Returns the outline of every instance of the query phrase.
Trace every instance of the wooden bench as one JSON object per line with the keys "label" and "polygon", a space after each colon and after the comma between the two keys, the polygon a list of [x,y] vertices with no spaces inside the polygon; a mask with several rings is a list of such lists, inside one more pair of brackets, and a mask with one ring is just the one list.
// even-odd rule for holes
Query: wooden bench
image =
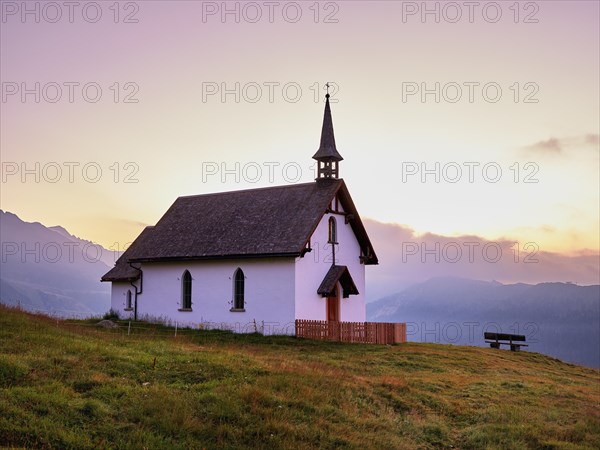
{"label": "wooden bench", "polygon": [[502,333],[488,332],[484,332],[484,338],[486,343],[490,343],[490,347],[499,349],[501,345],[509,345],[511,351],[519,351],[521,347],[529,345],[521,343],[526,341],[526,337],[523,335],[518,335]]}

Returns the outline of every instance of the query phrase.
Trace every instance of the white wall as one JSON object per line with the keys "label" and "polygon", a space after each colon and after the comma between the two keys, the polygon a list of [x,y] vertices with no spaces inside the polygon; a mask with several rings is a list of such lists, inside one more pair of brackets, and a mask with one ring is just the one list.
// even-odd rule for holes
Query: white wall
{"label": "white wall", "polygon": [[[359,262],[360,247],[350,225],[345,223],[345,216],[333,214],[325,214],[311,239],[312,252],[306,253],[304,257],[296,259],[296,285],[295,294],[296,300],[295,315],[299,319],[326,320],[326,299],[317,294],[317,289],[330,268],[332,263],[331,246],[328,242],[328,223],[331,216],[336,217],[337,229],[336,264],[347,266],[360,295],[352,295],[347,298],[343,298],[340,291],[340,320],[345,321],[353,321],[362,322],[366,321],[365,296],[365,266]],[[342,210],[341,204],[338,209]]]}
{"label": "white wall", "polygon": [[118,312],[121,319],[126,319],[133,318],[133,311],[126,311],[125,308],[126,307],[127,291],[131,289],[132,295],[132,307],[135,301],[135,290],[129,282],[112,282],[111,291],[111,309]]}
{"label": "white wall", "polygon": [[[254,319],[260,330],[267,334],[294,334],[294,258],[266,258],[260,259],[154,263],[143,264],[143,293],[138,296],[138,318],[156,318],[178,322],[179,326],[189,326],[197,328],[201,322],[206,326],[208,321],[213,328],[225,328],[240,332],[254,332]],[[239,267],[243,270],[245,277],[245,312],[232,312],[233,288],[233,272]],[[192,278],[192,311],[178,311],[181,307],[181,278],[185,269],[190,271]],[[266,328],[261,329],[263,320]]]}

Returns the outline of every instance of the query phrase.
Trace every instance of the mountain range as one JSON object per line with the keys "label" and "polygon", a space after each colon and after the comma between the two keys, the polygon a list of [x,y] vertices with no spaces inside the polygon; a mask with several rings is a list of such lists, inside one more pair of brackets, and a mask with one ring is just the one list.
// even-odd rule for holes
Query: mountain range
{"label": "mountain range", "polygon": [[600,285],[580,286],[571,283],[507,284],[450,277],[437,277],[414,285],[380,300],[367,304],[367,320],[383,322],[406,322],[408,339],[412,341],[485,346],[483,331],[499,331],[507,333],[525,335],[529,346],[526,350],[544,353],[566,361],[600,368]]}
{"label": "mountain range", "polygon": [[14,214],[0,210],[1,257],[0,262],[0,299],[4,304],[19,305],[25,310],[39,311],[63,317],[83,317],[105,313],[110,307],[110,284],[100,282],[100,277],[113,266],[118,254],[99,245],[72,235],[61,226],[47,227],[37,222],[25,222]]}

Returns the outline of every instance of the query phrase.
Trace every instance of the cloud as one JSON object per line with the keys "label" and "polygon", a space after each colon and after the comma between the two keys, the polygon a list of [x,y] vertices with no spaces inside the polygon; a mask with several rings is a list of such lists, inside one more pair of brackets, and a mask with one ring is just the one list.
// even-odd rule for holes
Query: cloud
{"label": "cloud", "polygon": [[[506,238],[496,241],[491,241],[478,236],[463,236],[453,237],[427,233],[419,236],[410,228],[402,225],[382,223],[367,218],[364,222],[379,259],[379,266],[368,266],[367,281],[367,296],[370,301],[395,293],[410,285],[438,276],[451,276],[507,283],[536,283],[554,281],[570,281],[581,284],[598,284],[600,277],[600,254],[596,251],[583,251],[569,255],[544,251],[534,242],[529,243],[519,242]],[[546,231],[553,231],[551,227]]]}
{"label": "cloud", "polygon": [[590,133],[590,134],[578,136],[558,138],[554,137],[523,147],[521,150],[529,154],[556,155],[565,154],[568,150],[587,149],[597,150],[600,142],[599,136],[598,134]]}
{"label": "cloud", "polygon": [[545,141],[540,141],[534,144],[525,147],[529,152],[548,153],[552,153],[557,154],[561,153],[563,150],[560,143],[559,139],[555,138],[551,138]]}

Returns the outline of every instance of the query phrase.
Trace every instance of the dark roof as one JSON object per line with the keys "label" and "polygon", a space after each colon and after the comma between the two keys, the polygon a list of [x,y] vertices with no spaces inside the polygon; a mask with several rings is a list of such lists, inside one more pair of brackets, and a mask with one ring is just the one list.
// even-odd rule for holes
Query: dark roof
{"label": "dark roof", "polygon": [[101,278],[101,281],[131,281],[136,280],[139,276],[139,270],[136,269],[130,266],[128,262],[129,258],[133,256],[136,247],[140,247],[142,241],[146,239],[153,227],[148,225],[137,238],[117,260],[114,267]]}
{"label": "dark roof", "polygon": [[323,215],[327,212],[332,200],[338,195],[345,211],[352,216],[351,225],[363,252],[364,264],[377,264],[377,258],[345,184],[341,178],[301,184],[182,197],[178,198],[154,227],[147,227],[117,262],[116,266],[102,278],[105,282],[134,276],[135,269],[128,268],[128,262],[139,262],[285,256],[294,257],[302,255],[309,240]]}
{"label": "dark roof", "polygon": [[313,157],[313,159],[318,160],[340,161],[344,159],[337,150],[335,140],[330,106],[329,101],[329,94],[327,94],[326,99],[325,109],[320,144],[319,148]]}
{"label": "dark roof", "polygon": [[350,295],[357,295],[359,293],[349,272],[347,266],[332,265],[323,280],[317,291],[317,293],[325,297],[329,296],[333,294],[337,283],[340,282],[343,292],[343,297],[346,298]]}

